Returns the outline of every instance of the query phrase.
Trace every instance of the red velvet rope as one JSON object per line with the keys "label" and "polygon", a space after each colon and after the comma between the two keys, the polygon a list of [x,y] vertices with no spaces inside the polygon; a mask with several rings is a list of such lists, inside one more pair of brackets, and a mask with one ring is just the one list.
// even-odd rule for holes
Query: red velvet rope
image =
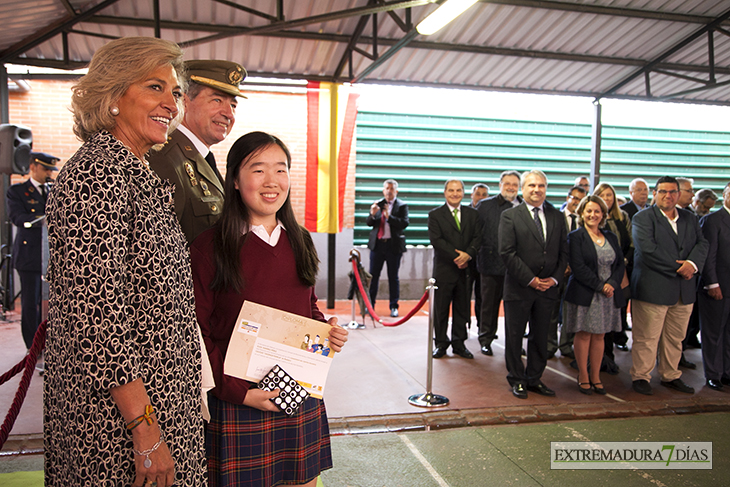
{"label": "red velvet rope", "polygon": [[417,305],[405,316],[401,319],[395,322],[387,323],[383,322],[381,318],[376,314],[370,302],[368,294],[364,291],[358,268],[358,259],[356,255],[352,255],[351,260],[353,268],[353,272],[358,286],[359,291],[364,301],[368,311],[373,318],[375,320],[386,326],[399,326],[407,321],[419,311],[428,298],[428,290],[426,290]]}
{"label": "red velvet rope", "polygon": [[0,384],[2,384],[17,374],[20,370],[24,369],[19,386],[12,404],[0,429],[0,448],[2,448],[10,433],[16,420],[28,390],[34,372],[38,357],[45,345],[46,335],[47,320],[45,320],[39,326],[35,334],[31,348],[24,358],[9,371],[0,377]]}

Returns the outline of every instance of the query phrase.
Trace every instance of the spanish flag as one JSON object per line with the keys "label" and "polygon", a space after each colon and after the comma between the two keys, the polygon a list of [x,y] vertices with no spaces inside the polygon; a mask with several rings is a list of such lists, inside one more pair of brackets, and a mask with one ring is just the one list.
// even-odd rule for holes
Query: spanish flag
{"label": "spanish flag", "polygon": [[357,111],[357,95],[350,92],[349,87],[340,84],[320,82],[309,82],[307,88],[307,106],[308,112],[307,135],[307,158],[305,202],[305,220],[304,225],[310,232],[327,233],[337,233],[342,230],[344,197],[348,166],[354,134]]}

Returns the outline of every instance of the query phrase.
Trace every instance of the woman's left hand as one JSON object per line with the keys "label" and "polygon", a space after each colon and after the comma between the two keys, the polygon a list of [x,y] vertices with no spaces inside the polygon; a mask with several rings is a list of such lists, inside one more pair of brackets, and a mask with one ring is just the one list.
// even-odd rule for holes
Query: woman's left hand
{"label": "woman's left hand", "polygon": [[333,317],[328,320],[328,322],[331,326],[329,336],[330,348],[335,352],[340,352],[345,343],[348,339],[349,333],[347,329],[341,327],[337,324],[338,320],[337,317]]}
{"label": "woman's left hand", "polygon": [[605,296],[609,298],[612,298],[614,294],[614,287],[609,284],[604,284],[603,289],[602,291]]}

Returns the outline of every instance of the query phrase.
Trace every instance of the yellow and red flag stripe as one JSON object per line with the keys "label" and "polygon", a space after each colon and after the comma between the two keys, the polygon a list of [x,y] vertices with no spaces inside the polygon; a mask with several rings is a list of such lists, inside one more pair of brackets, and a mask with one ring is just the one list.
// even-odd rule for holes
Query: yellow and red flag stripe
{"label": "yellow and red flag stripe", "polygon": [[304,225],[309,231],[323,233],[337,233],[342,230],[344,197],[348,165],[354,137],[355,124],[357,113],[357,96],[341,84],[318,82],[309,82],[307,88],[307,108],[308,112],[307,133],[307,156]]}

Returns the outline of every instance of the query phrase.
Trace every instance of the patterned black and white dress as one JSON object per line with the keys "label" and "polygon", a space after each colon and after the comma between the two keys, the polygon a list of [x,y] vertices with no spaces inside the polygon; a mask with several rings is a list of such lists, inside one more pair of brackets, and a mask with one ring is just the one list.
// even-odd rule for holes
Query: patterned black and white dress
{"label": "patterned black and white dress", "polygon": [[110,133],[102,131],[91,137],[64,166],[55,182],[47,208],[50,256],[48,279],[50,286],[50,305],[45,358],[44,397],[45,476],[46,486],[98,485],[111,486],[131,485],[135,470],[131,434],[125,428],[125,422],[108,390],[141,377],[159,419],[160,429],[175,461],[175,486],[204,486],[206,471],[201,410],[201,359],[188,250],[172,206],[171,186],[162,181]]}

